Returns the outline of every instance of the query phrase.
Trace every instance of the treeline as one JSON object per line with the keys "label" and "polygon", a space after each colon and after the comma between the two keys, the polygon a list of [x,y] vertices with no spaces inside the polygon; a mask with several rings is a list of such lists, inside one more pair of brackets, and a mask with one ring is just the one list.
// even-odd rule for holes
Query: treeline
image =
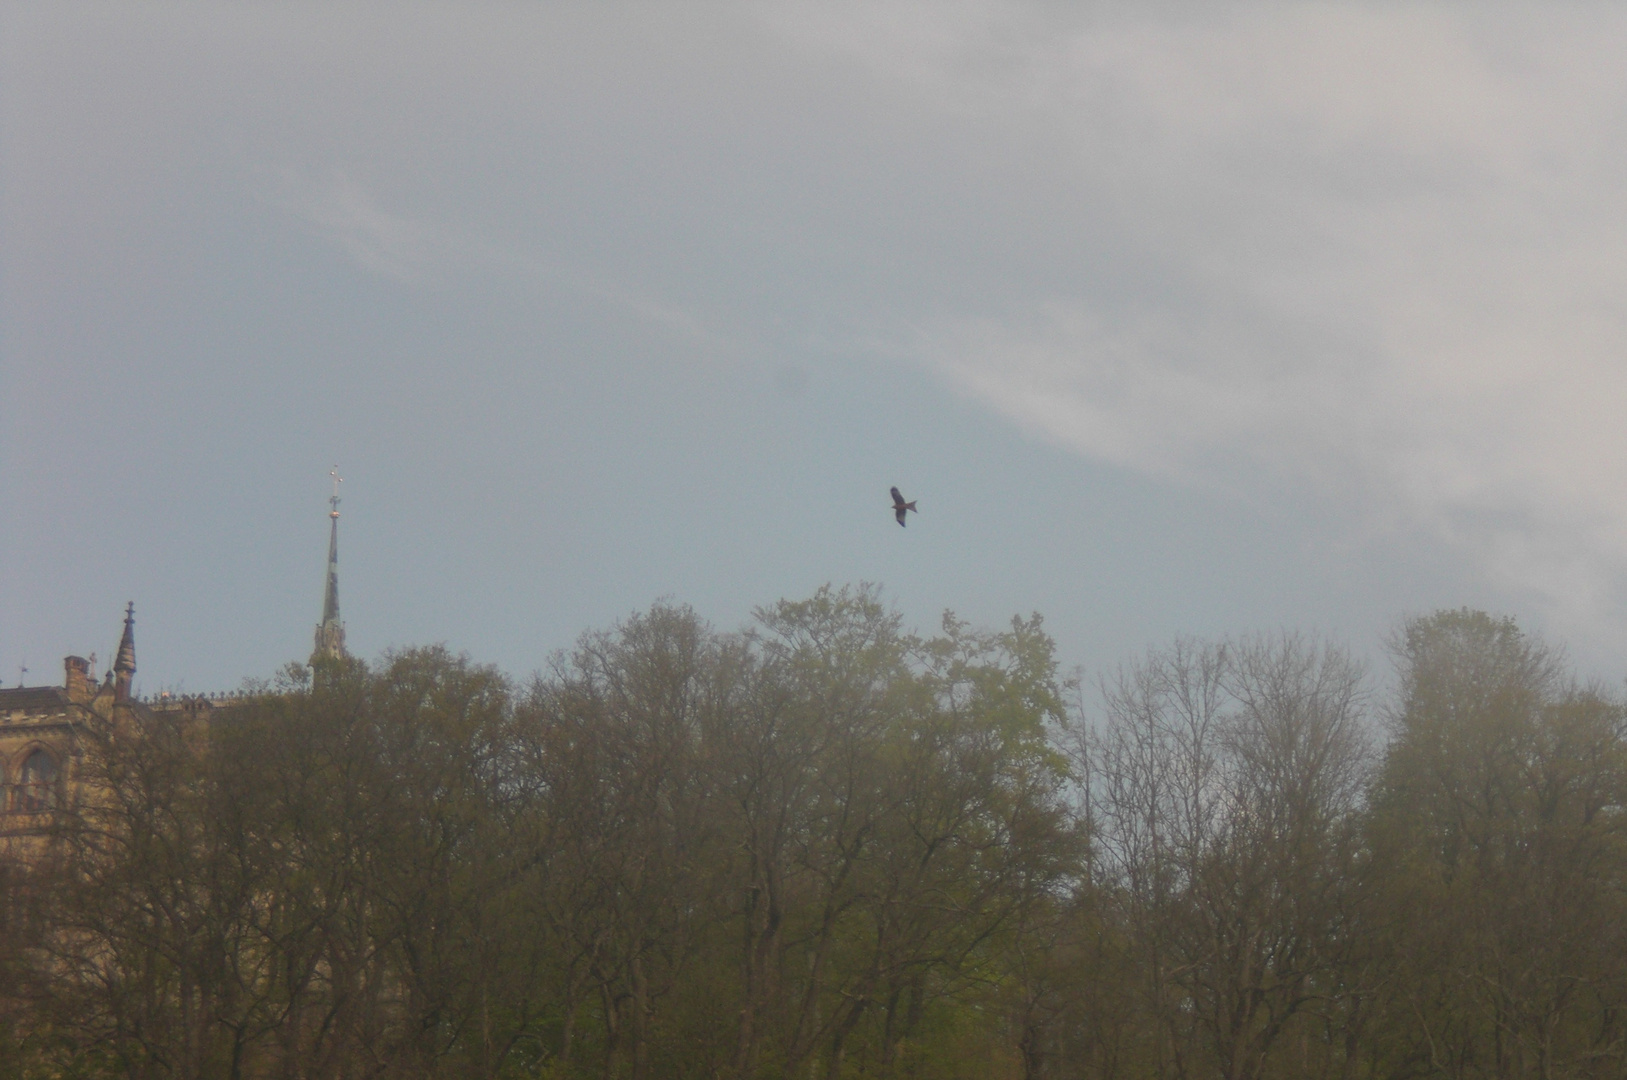
{"label": "treeline", "polygon": [[1556,655],[1506,621],[1463,610],[1412,620],[1396,644],[1400,690],[1374,702],[1363,670],[1334,644],[1290,635],[1172,644],[1083,689],[1065,683],[1038,617],[989,634],[947,617],[936,637],[913,636],[871,590],[830,590],[762,610],[749,631],[719,634],[686,608],[662,605],[582,642],[526,686],[437,648],[302,670],[204,725],[174,713],[85,734],[86,795],[65,810],[46,856],[4,867],[0,938],[0,1077],[261,1078],[746,1077],[1115,1078],[1622,1077],[1627,1071],[1627,716],[1617,696],[1573,682]]}

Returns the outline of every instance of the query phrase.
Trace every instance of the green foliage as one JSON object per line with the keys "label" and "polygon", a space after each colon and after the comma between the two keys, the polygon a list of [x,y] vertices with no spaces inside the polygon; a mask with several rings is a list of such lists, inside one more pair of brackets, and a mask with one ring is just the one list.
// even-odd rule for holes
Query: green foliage
{"label": "green foliage", "polygon": [[1507,621],[1468,611],[1444,612],[1408,623],[1400,652],[1403,692],[1389,754],[1375,790],[1369,832],[1374,855],[1373,908],[1385,918],[1375,928],[1370,969],[1385,1026],[1382,1059],[1403,1067],[1449,1076],[1617,1076],[1627,1059],[1627,1034],[1619,1021],[1627,1001],[1627,909],[1621,889],[1627,804],[1627,716],[1620,702],[1567,680],[1556,657]]}
{"label": "green foliage", "polygon": [[871,586],[765,606],[746,632],[720,633],[683,606],[662,603],[582,640],[526,685],[435,647],[291,668],[240,705],[214,713],[139,710],[85,735],[82,798],[36,858],[0,862],[0,1080],[284,1078],[859,1078],[1072,1080],[1620,1076],[1627,1062],[1627,717],[1615,696],[1570,682],[1555,655],[1507,621],[1464,610],[1413,620],[1396,641],[1401,682],[1383,753],[1374,752],[1363,671],[1337,646],[1292,634],[1171,644],[1101,681],[1098,707],[1068,706],[1052,643],[1037,615],[985,632],[946,614],[935,636],[912,635]]}

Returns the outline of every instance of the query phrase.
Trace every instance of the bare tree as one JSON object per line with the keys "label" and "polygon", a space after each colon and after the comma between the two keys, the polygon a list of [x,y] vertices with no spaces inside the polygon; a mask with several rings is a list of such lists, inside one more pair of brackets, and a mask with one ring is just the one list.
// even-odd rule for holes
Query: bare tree
{"label": "bare tree", "polygon": [[[1354,856],[1353,825],[1363,789],[1367,751],[1362,726],[1366,701],[1361,668],[1336,647],[1297,636],[1282,635],[1208,644],[1183,640],[1121,670],[1101,687],[1104,711],[1093,754],[1092,801],[1105,873],[1101,886],[1115,899],[1137,968],[1136,987],[1149,1022],[1140,1052],[1155,1075],[1253,1080],[1265,1074],[1285,1032],[1309,1006],[1333,994],[1345,872]],[[1331,1067],[1328,1061],[1305,1061],[1306,1073]]]}

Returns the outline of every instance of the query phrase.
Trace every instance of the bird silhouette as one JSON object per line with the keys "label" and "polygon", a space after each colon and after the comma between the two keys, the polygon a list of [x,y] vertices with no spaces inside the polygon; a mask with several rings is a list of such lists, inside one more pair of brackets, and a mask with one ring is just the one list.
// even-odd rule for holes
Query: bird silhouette
{"label": "bird silhouette", "polygon": [[915,501],[905,501],[898,488],[894,486],[890,490],[893,501],[896,520],[900,526],[906,526],[906,514],[909,510],[918,512]]}

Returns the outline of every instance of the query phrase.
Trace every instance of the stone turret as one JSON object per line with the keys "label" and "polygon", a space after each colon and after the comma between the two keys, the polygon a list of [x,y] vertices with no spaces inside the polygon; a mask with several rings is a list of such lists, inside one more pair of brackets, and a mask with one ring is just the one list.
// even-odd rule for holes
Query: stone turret
{"label": "stone turret", "polygon": [[121,703],[129,701],[132,680],[136,670],[134,632],[133,602],[128,603],[123,632],[112,669],[114,680],[114,700]]}

